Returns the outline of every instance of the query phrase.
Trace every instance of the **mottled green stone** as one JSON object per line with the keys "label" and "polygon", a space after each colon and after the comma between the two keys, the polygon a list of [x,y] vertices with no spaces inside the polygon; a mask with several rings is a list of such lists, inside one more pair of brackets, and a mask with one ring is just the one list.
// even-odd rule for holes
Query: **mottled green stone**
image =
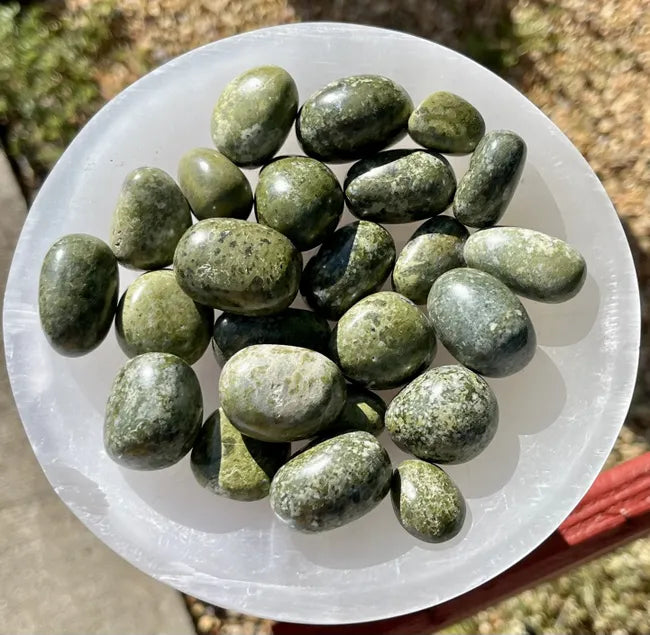
{"label": "mottled green stone", "polygon": [[175,464],[189,452],[201,427],[202,415],[202,396],[198,379],[191,367],[178,357],[164,353],[146,353],[129,360],[118,373],[113,383],[106,409],[104,425],[104,444],[109,457],[124,467],[141,470],[161,469]]}
{"label": "mottled green stone", "polygon": [[413,140],[428,149],[451,154],[465,154],[473,151],[485,133],[485,123],[479,111],[467,101],[455,94],[445,91],[438,91],[425,98],[413,112],[409,118],[408,127],[409,134]]}
{"label": "mottled green stone", "polygon": [[177,243],[185,231],[191,224],[191,215],[189,206],[179,187],[167,173],[157,168],[143,167],[130,172],[122,187],[116,208],[113,213],[110,235],[110,245],[115,255],[121,264],[127,267],[139,269],[156,269],[171,265]]}
{"label": "mottled green stone", "polygon": [[300,110],[296,124],[297,137],[305,153],[323,161],[334,162],[354,160],[373,154],[404,136],[413,105],[405,89],[388,78],[377,75],[357,75],[340,79],[330,83],[309,97]]}
{"label": "mottled green stone", "polygon": [[421,540],[432,543],[444,542],[458,534],[464,523],[466,512],[466,506],[462,494],[452,480],[441,468],[421,460],[408,459],[402,462],[394,472],[391,493],[394,510],[401,525],[412,535]]}
{"label": "mottled green stone", "polygon": [[380,288],[388,276],[395,261],[395,247],[391,235],[380,225],[367,221],[357,221],[339,229],[323,243],[317,254],[311,258],[304,270],[301,283],[301,291],[309,305],[317,312],[331,320],[337,320],[357,301]]}
{"label": "mottled green stone", "polygon": [[347,388],[347,397],[345,405],[339,416],[327,429],[327,434],[355,430],[365,431],[377,436],[384,430],[384,418],[386,410],[386,404],[378,395],[360,386],[349,384]]}
{"label": "mottled green stone", "polygon": [[495,435],[498,423],[498,405],[495,395],[483,378],[462,366],[451,365],[434,368],[417,377],[394,398],[389,407],[385,418],[386,426],[395,444],[419,458],[441,463],[462,463],[475,457],[486,447]]}
{"label": "mottled green stone", "polygon": [[195,303],[178,285],[173,272],[169,270],[162,270],[144,273],[131,284],[121,298],[116,315],[116,330],[118,342],[123,351],[130,357],[149,352],[157,352],[170,353],[181,358],[189,364],[196,362],[203,354],[209,344],[214,317],[212,308]]}
{"label": "mottled green stone", "polygon": [[500,281],[487,273],[471,268],[457,268],[442,274],[433,285],[428,297],[427,307],[437,335],[442,343],[457,360],[469,368],[483,375],[494,377],[504,377],[519,371],[530,362],[535,352],[536,338],[533,326],[525,309],[517,297]]}
{"label": "mottled green stone", "polygon": [[380,389],[392,388],[404,384],[429,366],[435,354],[436,340],[430,320],[413,302],[395,292],[379,292],[364,298],[345,313],[332,333],[330,344],[332,356],[349,379],[369,388]]}
{"label": "mottled green stone", "polygon": [[109,330],[116,310],[119,279],[117,262],[113,253],[103,241],[87,234],[70,234],[59,239],[49,249],[44,259],[40,273],[38,302],[41,325],[50,345],[63,355],[72,356],[82,355],[92,350],[102,342]]}
{"label": "mottled green stone", "polygon": [[338,417],[345,403],[346,387],[343,375],[333,362],[319,353],[303,348],[281,345],[262,344],[250,346],[236,353],[223,367],[219,382],[221,405],[232,424],[244,434],[262,441],[276,442],[293,441],[308,438],[323,430]]}
{"label": "mottled green stone", "polygon": [[359,518],[375,507],[389,491],[391,479],[391,464],[387,453],[373,435],[367,432],[352,431],[321,442],[294,457],[279,470],[272,481],[270,496],[271,507],[279,518],[293,528],[308,533],[323,531],[339,527]]}
{"label": "mottled green stone", "polygon": [[261,171],[255,194],[255,208],[258,222],[271,227],[289,238],[298,249],[304,251],[314,248],[335,230],[343,211],[344,199],[342,190],[335,175],[325,164],[308,157],[295,156],[278,159],[269,164]]}
{"label": "mottled green stone", "polygon": [[213,141],[218,150],[236,164],[249,167],[260,166],[269,160],[279,149],[287,137],[297,113],[298,103],[298,92],[294,79],[283,69],[276,66],[261,66],[249,70],[234,78],[225,88],[218,99],[213,111],[211,129]]}
{"label": "mottled green stone", "polygon": [[586,275],[586,263],[581,254],[573,247],[561,240],[533,230],[515,227],[495,227],[475,233],[466,243],[464,249],[464,256],[468,266],[483,270],[498,278],[517,294],[539,301],[553,303],[565,301],[576,295],[583,285]]}
{"label": "mottled green stone", "polygon": [[431,287],[437,278],[443,273],[451,269],[463,266],[463,245],[469,234],[466,228],[452,217],[438,216],[423,223],[410,238],[397,259],[392,276],[392,286],[395,291],[405,296],[417,304],[425,304]]}
{"label": "mottled green stone", "polygon": [[179,286],[195,301],[225,311],[247,315],[265,315],[280,312],[290,305],[298,291],[302,265],[302,256],[286,237],[270,228],[254,223],[236,219],[216,218],[199,221],[184,234],[178,244],[174,257],[174,269]]}
{"label": "mottled green stone", "polygon": [[453,203],[453,210],[456,217],[460,222],[470,227],[482,228],[494,225],[503,215],[513,195],[520,178],[526,158],[526,145],[522,138],[512,131],[498,130],[488,132],[479,143],[471,159],[469,168],[458,184]]}
{"label": "mottled green stone", "polygon": [[197,219],[222,217],[247,218],[253,205],[253,197],[250,185],[244,173],[229,159],[214,149],[204,148],[195,148],[185,153],[179,161],[178,172],[179,185]]}
{"label": "mottled green stone", "polygon": [[199,433],[191,453],[191,467],[195,477],[202,486],[218,495],[241,501],[252,501],[262,499],[268,495],[272,478],[277,471],[289,458],[291,447],[289,443],[268,443],[244,436],[230,423],[223,410],[219,409],[208,418]]}

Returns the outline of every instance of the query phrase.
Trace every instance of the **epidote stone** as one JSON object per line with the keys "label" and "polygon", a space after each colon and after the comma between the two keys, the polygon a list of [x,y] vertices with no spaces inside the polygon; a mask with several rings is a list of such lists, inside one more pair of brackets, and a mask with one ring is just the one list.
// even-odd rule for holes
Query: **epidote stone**
{"label": "epidote stone", "polygon": [[171,265],[177,243],[185,231],[191,224],[191,215],[189,206],[179,187],[167,173],[157,168],[143,167],[130,172],[122,187],[116,208],[113,213],[110,235],[110,246],[121,264],[128,267],[142,269],[156,269]]}
{"label": "epidote stone", "polygon": [[236,219],[219,218],[200,221],[191,227],[179,241],[174,257],[174,269],[179,286],[195,301],[226,311],[248,315],[264,315],[282,311],[290,305],[298,290],[302,265],[302,256],[286,237],[270,228],[258,224]]}
{"label": "epidote stone", "polygon": [[340,79],[330,83],[308,98],[300,110],[296,124],[297,136],[306,154],[328,162],[355,160],[374,153],[404,136],[413,105],[411,99],[403,88],[388,78],[376,75],[357,75]]}
{"label": "epidote stone", "polygon": [[334,173],[323,163],[308,157],[295,156],[282,158],[272,162],[261,171],[255,194],[256,217],[259,222],[272,228],[288,237],[299,250],[308,250],[318,245],[335,230],[343,210],[344,200],[343,193]]}
{"label": "epidote stone", "polygon": [[260,66],[247,71],[232,80],[225,88],[218,99],[213,111],[211,128],[213,141],[218,149],[233,162],[239,165],[251,167],[262,165],[276,153],[286,139],[295,118],[298,106],[298,92],[294,79],[283,69],[276,66]]}
{"label": "epidote stone", "polygon": [[329,359],[317,352],[293,346],[262,344],[247,347],[234,355],[223,367],[219,383],[221,406],[234,426],[246,435],[263,441],[276,442],[299,440],[313,436],[324,429],[338,417],[345,403],[346,389],[344,378],[337,366]]}
{"label": "epidote stone", "polygon": [[253,197],[250,185],[244,173],[229,159],[214,149],[204,148],[194,148],[183,155],[179,161],[178,176],[180,187],[194,214],[199,220],[218,217],[230,217],[246,219],[252,209]]}
{"label": "epidote stone", "polygon": [[443,463],[462,463],[475,457],[488,445],[496,432],[498,421],[498,404],[492,390],[482,377],[463,367],[451,365],[431,369],[415,379],[394,398],[389,407],[385,417],[386,427],[396,445],[422,459]]}
{"label": "epidote stone", "polygon": [[345,405],[339,416],[327,429],[327,434],[355,430],[365,431],[377,436],[384,430],[384,418],[386,410],[386,404],[378,395],[360,386],[349,384],[347,388],[347,397]]}
{"label": "epidote stone", "polygon": [[201,427],[202,415],[202,397],[199,382],[192,368],[177,356],[164,353],[146,353],[129,360],[118,373],[113,383],[107,405],[104,426],[104,442],[107,453],[118,464],[132,469],[147,470],[159,469],[173,465],[189,452]]}
{"label": "epidote stone", "polygon": [[435,355],[436,341],[432,324],[413,302],[395,292],[379,292],[364,298],[345,313],[332,333],[330,346],[332,355],[348,378],[370,388],[383,389],[395,387],[407,382],[429,365]]}
{"label": "epidote stone", "polygon": [[392,288],[417,304],[425,304],[431,286],[441,274],[451,269],[463,266],[463,245],[469,234],[466,228],[455,219],[447,216],[438,216],[423,223],[410,238],[397,259],[392,276]]}
{"label": "epidote stone", "polygon": [[449,476],[440,468],[424,461],[411,459],[402,462],[395,470],[391,489],[391,496],[394,509],[400,523],[410,534],[423,541],[434,543],[446,541],[457,535],[463,525],[466,513],[465,502],[458,488]]}
{"label": "epidote stone", "polygon": [[282,467],[275,476],[271,486],[270,501],[275,514],[292,528],[305,532],[318,532],[336,528],[355,520],[374,508],[390,490],[391,466],[388,454],[371,433],[360,431],[353,431],[326,440],[297,455]]}
{"label": "epidote stone", "polygon": [[530,229],[514,227],[495,227],[475,233],[466,243],[464,249],[464,256],[468,266],[483,270],[498,278],[517,294],[539,301],[555,303],[569,299],[578,293],[586,277],[586,265],[584,259],[578,251],[564,241]]}
{"label": "epidote stone", "polygon": [[447,208],[452,201],[456,187],[456,180],[451,166],[442,156],[422,150],[407,151],[401,150],[389,150],[373,157],[360,161],[352,167],[346,180],[345,194],[349,209],[356,216],[362,219],[385,223],[403,223],[419,220],[439,214]]}
{"label": "epidote stone", "polygon": [[70,356],[82,355],[92,350],[102,342],[109,330],[116,310],[118,287],[118,270],[116,258],[108,246],[102,241],[92,236],[83,234],[70,234],[59,239],[50,247],[44,259],[40,273],[38,302],[41,325],[49,342],[59,353]]}
{"label": "epidote stone", "polygon": [[173,272],[169,270],[161,270],[144,273],[131,284],[121,298],[116,315],[116,329],[118,341],[123,351],[130,357],[149,352],[161,352],[174,354],[190,364],[196,362],[203,354],[210,340],[214,316],[212,308],[195,303],[178,285]]}
{"label": "epidote stone", "polygon": [[244,436],[230,423],[223,410],[219,409],[208,418],[199,433],[191,454],[191,467],[195,477],[201,485],[216,494],[237,500],[250,501],[262,499],[268,495],[272,478],[279,468],[288,460],[291,447],[289,443],[268,443]]}
{"label": "epidote stone", "polygon": [[443,344],[460,363],[483,375],[495,377],[507,376],[523,368],[533,357],[536,345],[534,328],[525,309],[517,297],[500,281],[487,273],[471,268],[457,268],[442,274],[433,285],[428,298],[427,306],[437,334]]}
{"label": "epidote stone", "polygon": [[513,195],[520,178],[526,156],[526,146],[522,138],[512,131],[498,130],[488,132],[479,143],[471,159],[468,170],[459,182],[453,202],[453,210],[456,217],[461,223],[471,227],[484,228],[495,224],[503,215]]}
{"label": "epidote stone", "polygon": [[312,308],[329,319],[336,320],[358,300],[381,287],[392,269],[395,259],[395,247],[391,235],[380,225],[367,221],[360,221],[342,227],[323,243],[317,254],[311,258],[304,270],[301,283],[301,291]]}

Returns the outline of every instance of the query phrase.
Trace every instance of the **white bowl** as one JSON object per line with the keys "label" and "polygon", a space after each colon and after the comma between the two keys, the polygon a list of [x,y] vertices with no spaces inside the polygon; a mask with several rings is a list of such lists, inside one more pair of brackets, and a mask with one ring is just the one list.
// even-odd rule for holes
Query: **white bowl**
{"label": "white bowl", "polygon": [[[313,623],[347,623],[391,617],[431,606],[460,594],[497,575],[530,552],[558,526],[589,488],[613,445],[628,408],[636,374],[639,340],[639,298],[632,258],[617,215],[595,175],[566,137],[532,104],[503,80],[461,55],[423,39],[376,28],[324,23],[280,26],[225,39],[186,54],[147,75],[104,107],[76,138],[52,172],[31,209],[15,253],[5,297],[4,320],[7,365],[18,409],[38,460],[56,492],[86,526],[124,558],[148,574],[183,591],[222,606],[280,620]],[[284,66],[296,80],[302,100],[333,78],[359,73],[379,73],[404,84],[416,104],[429,93],[443,88],[458,93],[480,108],[489,129],[510,128],[521,134],[529,146],[524,176],[502,222],[537,229],[570,241],[584,254],[590,271],[584,288],[574,300],[556,306],[524,301],[536,326],[539,348],[531,365],[513,377],[490,381],[501,407],[500,427],[491,445],[474,461],[447,469],[468,499],[468,518],[460,535],[448,543],[430,546],[411,537],[396,523],[389,499],[356,523],[317,536],[294,533],[274,518],[267,501],[239,503],[213,496],[194,481],[187,458],[173,468],[149,474],[123,470],[106,458],[102,443],[103,410],[112,379],[124,360],[113,333],[91,355],[73,360],[59,356],[48,346],[40,328],[37,307],[37,285],[41,261],[51,242],[66,233],[87,232],[107,240],[111,213],[125,174],[141,165],[159,166],[175,176],[178,157],[194,146],[211,146],[209,123],[212,106],[225,84],[238,73],[263,63]],[[218,367],[209,350],[195,367],[202,382],[206,414],[216,407]],[[389,225],[399,251],[415,226]],[[137,274],[121,269],[121,292]],[[281,152],[299,152],[293,132]],[[459,177],[469,159],[451,159]],[[406,456],[386,441],[394,463]],[[448,363],[451,356],[440,350],[433,365]],[[342,180],[348,166],[333,168]],[[246,171],[254,187],[258,173]],[[414,146],[405,138],[399,146]]]}

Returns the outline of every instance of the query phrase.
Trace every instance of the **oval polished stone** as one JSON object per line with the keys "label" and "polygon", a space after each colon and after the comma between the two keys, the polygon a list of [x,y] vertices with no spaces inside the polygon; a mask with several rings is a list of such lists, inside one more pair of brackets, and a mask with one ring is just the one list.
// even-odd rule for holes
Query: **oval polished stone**
{"label": "oval polished stone", "polygon": [[339,416],[327,429],[327,434],[356,430],[365,431],[377,436],[384,430],[384,418],[386,410],[386,405],[382,398],[370,391],[360,386],[349,384],[347,388],[347,397],[345,405]]}
{"label": "oval polished stone", "polygon": [[337,320],[357,301],[381,287],[388,276],[395,261],[395,248],[393,240],[389,232],[379,225],[368,221],[358,221],[338,229],[333,235],[324,242],[316,255],[311,258],[304,270],[301,283],[301,291],[309,305],[320,314],[331,320]]}
{"label": "oval polished stone", "polygon": [[309,97],[300,110],[296,124],[298,139],[305,153],[318,159],[329,162],[349,161],[362,158],[378,151],[403,137],[406,132],[407,123],[413,107],[412,101],[403,87],[385,77],[377,75],[357,75],[340,79],[330,83]]}
{"label": "oval polished stone", "polygon": [[412,113],[409,119],[408,128],[409,134],[413,140],[428,149],[449,154],[464,154],[473,152],[479,142],[485,133],[485,123],[479,111],[466,100],[455,94],[445,91],[438,91],[425,98]]}
{"label": "oval polished stone", "polygon": [[295,156],[278,159],[269,164],[261,171],[255,194],[255,202],[256,216],[259,223],[266,225],[287,236],[299,250],[304,251],[314,248],[335,230],[343,211],[344,199],[342,190],[335,175],[325,164],[308,157]]}
{"label": "oval polished stone", "polygon": [[104,425],[104,444],[109,457],[120,465],[133,469],[148,470],[164,468],[175,464],[189,452],[201,427],[202,415],[202,397],[199,382],[192,368],[178,357],[164,353],[146,353],[129,360],[118,373],[113,383],[107,404]]}
{"label": "oval polished stone", "polygon": [[328,439],[296,455],[278,471],[272,482],[270,496],[271,507],[277,516],[291,527],[304,532],[319,532],[339,527],[359,518],[379,504],[390,489],[391,475],[391,464],[387,453],[372,434],[361,431],[353,431]]}
{"label": "oval polished stone", "polygon": [[262,499],[268,495],[272,478],[277,471],[289,458],[291,447],[289,443],[268,443],[243,436],[230,422],[223,411],[219,409],[208,418],[199,433],[191,453],[191,466],[194,476],[201,485],[215,494],[236,500],[251,501]]}
{"label": "oval polished stone", "polygon": [[463,496],[453,481],[441,468],[421,460],[408,459],[402,462],[395,470],[391,489],[393,507],[400,523],[410,534],[421,540],[432,543],[444,542],[458,534],[463,525],[466,514],[466,506]]}
{"label": "oval polished stone", "polygon": [[394,292],[379,292],[364,298],[345,313],[332,333],[330,344],[332,356],[349,379],[369,388],[380,389],[392,388],[405,383],[429,366],[436,352],[436,340],[431,322],[410,300]]}
{"label": "oval polished stone", "polygon": [[130,172],[122,187],[116,208],[113,213],[110,235],[110,245],[119,262],[126,267],[141,269],[156,269],[171,265],[177,243],[185,231],[191,224],[191,215],[189,206],[179,187],[167,173],[157,168],[143,167]]}
{"label": "oval polished stone", "polygon": [[456,359],[469,368],[483,375],[494,377],[504,377],[519,371],[530,362],[535,352],[536,338],[533,326],[525,309],[517,297],[501,281],[486,273],[472,268],[457,268],[442,274],[433,285],[426,304],[436,332],[443,344]]}
{"label": "oval polished stone", "polygon": [[276,66],[260,66],[246,71],[229,82],[219,97],[213,110],[211,128],[213,142],[219,151],[235,163],[242,166],[253,167],[259,166],[270,160],[283,144],[290,130],[297,113],[298,103],[298,92],[294,79],[283,69]]}
{"label": "oval polished stone", "polygon": [[437,278],[443,273],[451,269],[463,266],[463,245],[469,234],[466,228],[455,219],[447,216],[437,216],[423,223],[410,238],[397,259],[392,276],[392,288],[417,304],[425,304],[431,287]]}
{"label": "oval polished stone", "polygon": [[274,442],[293,441],[308,438],[323,430],[338,417],[345,403],[346,389],[344,378],[337,366],[329,359],[317,352],[293,346],[262,344],[247,347],[233,356],[223,367],[219,383],[221,406],[233,425],[245,435],[264,441]]}
{"label": "oval polished stone", "polygon": [[130,357],[149,352],[160,352],[173,354],[181,358],[189,364],[196,362],[204,353],[210,340],[214,317],[212,308],[195,303],[178,285],[173,272],[169,270],[162,270],[144,273],[127,288],[120,301],[116,316],[116,330],[118,342],[123,351]]}
{"label": "oval polished stone", "polygon": [[357,218],[384,223],[406,223],[430,217],[443,212],[452,202],[456,186],[455,175],[449,163],[442,156],[422,150],[407,151],[401,150],[389,150],[371,158],[365,159],[352,166],[346,180],[345,194],[349,209]]}
{"label": "oval polished stone", "polygon": [[285,236],[269,228],[258,224],[236,219],[219,218],[202,220],[192,226],[179,241],[174,257],[174,271],[179,285],[194,301],[226,311],[247,315],[265,315],[280,312],[290,305],[298,291],[302,265],[302,256]]}
{"label": "oval polished stone", "polygon": [[586,275],[586,263],[579,252],[564,241],[530,229],[514,227],[496,227],[477,232],[466,242],[464,249],[464,257],[469,266],[485,271],[500,279],[514,292],[525,297],[544,302],[554,303],[568,300],[577,294],[583,285]]}
{"label": "oval polished stone", "polygon": [[526,145],[522,138],[512,131],[498,130],[488,132],[479,143],[470,161],[469,169],[460,180],[453,202],[453,210],[456,217],[461,223],[470,227],[482,228],[494,225],[503,215],[513,195],[520,178],[526,158]]}
{"label": "oval polished stone", "polygon": [[179,161],[178,172],[179,185],[197,219],[201,220],[206,218],[227,217],[246,219],[252,209],[253,197],[250,185],[243,172],[225,156],[213,149],[205,148],[195,148],[185,153]]}
{"label": "oval polished stone", "polygon": [[495,395],[483,378],[462,366],[449,365],[434,368],[417,377],[393,399],[386,414],[386,427],[396,445],[419,458],[439,463],[462,463],[475,457],[488,445],[496,433],[498,422],[498,405]]}
{"label": "oval polished stone", "polygon": [[50,248],[45,257],[40,271],[38,300],[41,325],[50,345],[61,354],[69,356],[83,355],[97,347],[108,333],[116,310],[119,279],[117,261],[109,246],[99,239],[85,234],[70,234],[59,239]]}

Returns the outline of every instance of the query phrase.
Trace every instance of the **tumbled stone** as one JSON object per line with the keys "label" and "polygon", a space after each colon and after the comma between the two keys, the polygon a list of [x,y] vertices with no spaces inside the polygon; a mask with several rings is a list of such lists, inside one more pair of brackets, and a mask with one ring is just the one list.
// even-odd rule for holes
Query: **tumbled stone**
{"label": "tumbled stone", "polygon": [[347,388],[347,397],[345,405],[339,416],[327,429],[327,434],[335,434],[346,431],[359,430],[368,432],[376,436],[384,430],[384,418],[386,410],[386,405],[382,398],[370,391],[360,386],[349,384]]}

